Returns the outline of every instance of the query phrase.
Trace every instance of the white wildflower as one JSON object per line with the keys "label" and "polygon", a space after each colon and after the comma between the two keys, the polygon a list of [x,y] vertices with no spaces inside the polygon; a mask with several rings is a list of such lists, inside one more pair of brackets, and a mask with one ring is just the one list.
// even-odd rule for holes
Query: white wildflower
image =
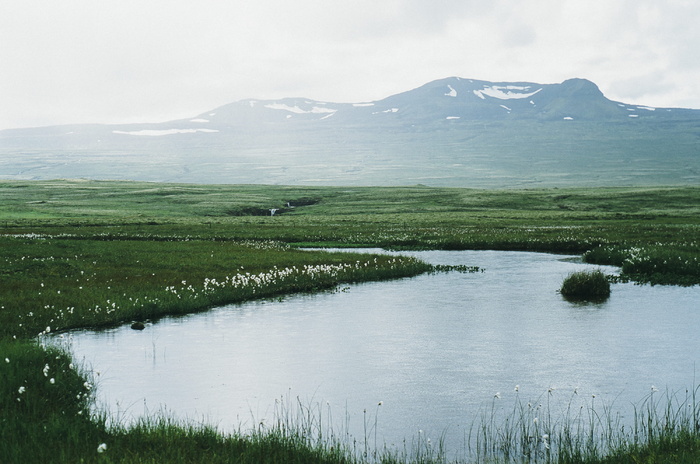
{"label": "white wildflower", "polygon": [[549,435],[547,434],[543,434],[542,437],[542,441],[545,448],[545,449],[549,450],[550,449],[549,442]]}

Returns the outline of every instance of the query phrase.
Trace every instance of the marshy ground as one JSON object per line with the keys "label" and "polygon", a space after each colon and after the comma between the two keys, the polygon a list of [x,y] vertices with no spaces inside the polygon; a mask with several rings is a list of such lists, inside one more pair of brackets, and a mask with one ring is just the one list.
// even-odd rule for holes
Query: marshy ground
{"label": "marshy ground", "polygon": [[[189,185],[61,180],[41,182],[0,181],[0,263],[0,357],[1,461],[10,462],[262,462],[346,462],[353,459],[339,443],[319,442],[304,434],[304,425],[230,437],[160,419],[128,429],[108,429],[107,418],[91,416],[92,380],[63,353],[41,347],[33,339],[42,332],[109,325],[201,310],[223,303],[294,292],[331,288],[343,282],[396,278],[430,271],[432,267],[414,259],[368,255],[330,254],[295,250],[300,246],[383,247],[397,249],[490,249],[581,253],[588,262],[621,266],[621,278],[655,284],[700,285],[700,188],[631,188],[523,190],[501,191],[421,187],[370,188]],[[543,454],[540,459],[556,462],[697,462],[699,445],[695,394],[691,416],[666,417],[679,426],[668,427],[668,420],[652,424],[647,440],[586,454],[584,448],[568,448],[571,456]],[[408,456],[384,455],[384,461],[440,461],[440,455],[423,456],[419,453]],[[490,444],[506,429],[490,430]],[[276,208],[275,216],[259,215]]]}

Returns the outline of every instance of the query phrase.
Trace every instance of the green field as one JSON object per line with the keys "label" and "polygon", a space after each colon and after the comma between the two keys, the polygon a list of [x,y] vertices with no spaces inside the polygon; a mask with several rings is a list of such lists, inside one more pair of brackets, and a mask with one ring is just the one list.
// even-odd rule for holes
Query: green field
{"label": "green field", "polygon": [[[317,442],[297,431],[284,429],[225,438],[212,431],[156,419],[133,429],[109,429],[105,417],[88,417],[92,391],[86,374],[71,366],[67,355],[42,348],[31,340],[38,334],[80,327],[99,327],[203,310],[216,305],[295,292],[327,290],[345,282],[397,278],[437,270],[412,258],[301,251],[297,247],[380,247],[396,249],[500,249],[582,254],[588,262],[621,266],[622,278],[642,283],[681,285],[700,285],[700,187],[491,190],[415,187],[309,187],[164,184],[137,182],[55,180],[31,182],[0,181],[0,381],[0,462],[262,462],[348,462],[351,458],[341,443]],[[697,462],[698,430],[692,427],[679,433],[659,434],[663,442],[605,451],[619,457],[604,462]],[[421,454],[384,456],[384,461],[421,461]],[[599,462],[591,453],[560,462]],[[689,454],[686,460],[660,460],[671,453]],[[105,453],[95,452],[101,443],[109,443]],[[425,462],[440,460],[440,456],[432,455]]]}
{"label": "green field", "polygon": [[[125,182],[49,181],[45,182],[0,182],[0,234],[32,234],[108,240],[164,240],[275,241],[291,245],[356,247],[371,246],[399,249],[497,249],[577,253],[585,253],[589,262],[622,266],[624,277],[643,282],[693,285],[700,282],[697,249],[700,242],[700,187],[498,190],[481,190],[421,187],[373,188],[179,185]],[[277,210],[274,216],[269,216],[271,208]]]}

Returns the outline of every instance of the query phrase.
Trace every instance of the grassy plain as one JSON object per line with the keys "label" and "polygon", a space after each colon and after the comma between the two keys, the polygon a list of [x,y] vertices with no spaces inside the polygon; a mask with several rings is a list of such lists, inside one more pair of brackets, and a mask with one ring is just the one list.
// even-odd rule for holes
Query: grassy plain
{"label": "grassy plain", "polygon": [[[642,282],[694,285],[700,282],[700,265],[697,252],[700,242],[700,187],[658,188],[595,188],[508,190],[486,190],[422,187],[289,187],[254,185],[230,186],[120,182],[47,181],[43,182],[0,182],[0,234],[66,234],[82,238],[134,240],[273,240],[296,246],[374,246],[398,249],[496,249],[580,253],[590,262],[622,266],[625,277]],[[277,210],[274,216],[269,216],[271,208]]]}
{"label": "grassy plain", "polygon": [[[107,325],[205,309],[213,305],[292,292],[331,288],[341,282],[403,277],[432,270],[416,260],[380,256],[298,251],[297,246],[384,247],[398,249],[496,249],[582,253],[587,261],[622,266],[623,277],[641,282],[690,285],[700,284],[700,187],[515,190],[500,191],[422,187],[330,187],[230,186],[57,180],[36,182],[0,181],[0,370],[4,371],[0,383],[0,462],[261,462],[347,462],[351,459],[341,443],[322,442],[320,446],[301,429],[286,428],[227,438],[207,429],[196,429],[158,419],[129,430],[107,428],[105,417],[88,417],[91,391],[90,379],[74,367],[64,353],[43,349],[30,339],[40,333],[78,327]],[[632,449],[620,444],[602,461],[590,453],[546,458],[563,462],[633,462],[655,452],[655,459],[681,451],[698,460],[697,425],[692,426]],[[409,456],[384,455],[384,462],[441,460],[442,456],[419,453]],[[99,444],[107,443],[107,451],[97,453]]]}

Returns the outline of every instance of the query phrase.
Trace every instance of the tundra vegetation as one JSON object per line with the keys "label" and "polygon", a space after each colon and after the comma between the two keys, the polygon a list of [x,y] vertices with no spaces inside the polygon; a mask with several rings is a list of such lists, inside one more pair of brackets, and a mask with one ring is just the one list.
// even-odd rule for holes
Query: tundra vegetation
{"label": "tundra vegetation", "polygon": [[[101,327],[202,310],[216,305],[289,293],[332,289],[340,283],[395,278],[442,270],[408,257],[303,251],[298,247],[381,247],[395,249],[496,249],[581,254],[586,262],[620,266],[620,279],[648,284],[700,285],[700,187],[500,190],[431,188],[234,186],[55,180],[39,182],[0,181],[0,413],[0,462],[332,462],[445,462],[447,450],[419,440],[403,450],[357,449],[323,427],[313,405],[299,405],[284,412],[276,424],[224,437],[212,428],[157,417],[125,428],[93,409],[95,381],[63,351],[41,345],[42,334],[82,327]],[[473,429],[479,433],[477,456],[482,463],[493,458],[545,462],[697,462],[700,458],[700,415],[694,389],[681,396],[653,394],[640,405],[635,431],[624,430],[592,408],[584,415],[535,422],[526,408],[515,409],[502,425],[486,418]],[[263,215],[275,208],[275,216]]]}

